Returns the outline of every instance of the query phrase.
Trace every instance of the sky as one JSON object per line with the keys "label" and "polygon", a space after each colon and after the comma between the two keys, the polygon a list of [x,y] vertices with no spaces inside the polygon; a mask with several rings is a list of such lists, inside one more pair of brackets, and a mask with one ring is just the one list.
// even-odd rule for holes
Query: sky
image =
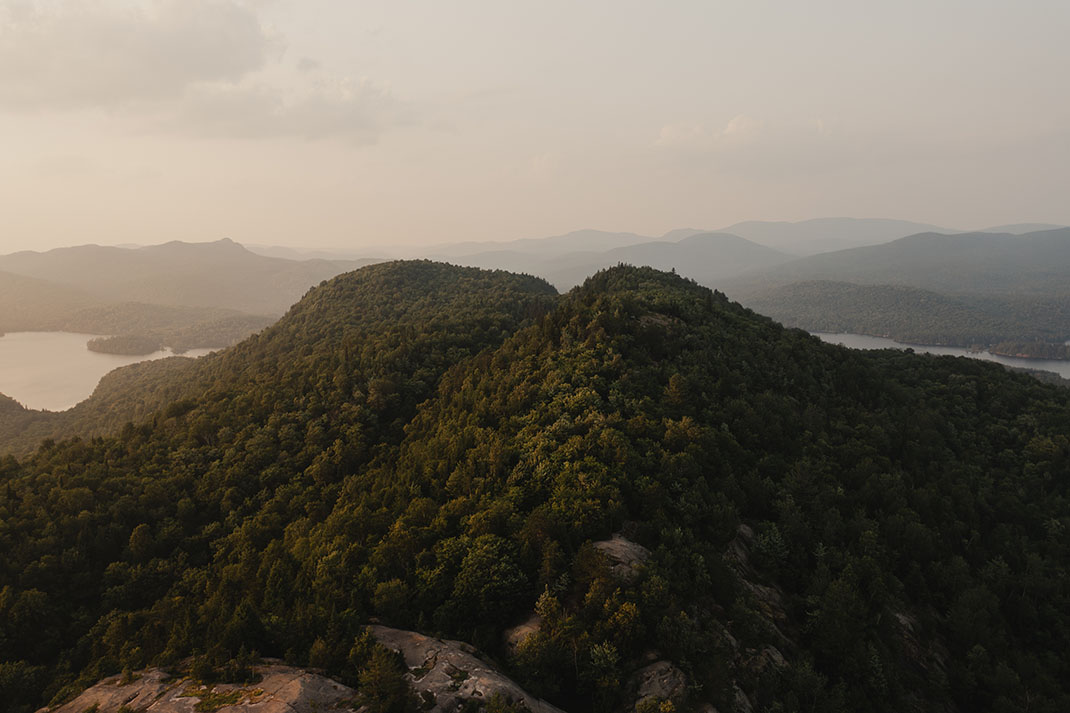
{"label": "sky", "polygon": [[824,216],[900,218],[965,229],[1020,222],[1070,223],[1070,42],[1070,4],[1064,0],[806,0],[0,0],[0,252],[88,243],[113,244],[230,239],[251,244],[354,250],[471,240],[511,240],[591,228],[657,235],[678,227],[719,228],[741,220],[800,220]]}

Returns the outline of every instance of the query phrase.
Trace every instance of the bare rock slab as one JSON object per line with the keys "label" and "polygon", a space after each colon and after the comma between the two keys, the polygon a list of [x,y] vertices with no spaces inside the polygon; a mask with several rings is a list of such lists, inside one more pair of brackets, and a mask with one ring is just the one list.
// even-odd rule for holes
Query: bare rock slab
{"label": "bare rock slab", "polygon": [[185,678],[173,678],[160,669],[142,671],[134,681],[124,684],[119,676],[106,679],[88,689],[72,701],[53,709],[50,713],[85,713],[88,709],[100,713],[116,713],[124,706],[135,713],[195,713],[198,704],[203,704],[217,713],[330,713],[350,710],[356,691],[324,676],[282,665],[264,664],[253,668],[261,677],[260,682],[247,684],[211,684],[204,686]]}
{"label": "bare rock slab", "polygon": [[373,625],[367,628],[381,645],[401,653],[410,671],[406,676],[417,696],[431,703],[427,713],[453,713],[461,708],[467,700],[485,701],[496,695],[514,703],[521,703],[533,713],[563,713],[560,709],[527,693],[519,685],[503,674],[493,665],[479,658],[474,648],[463,642],[437,639],[414,632]]}

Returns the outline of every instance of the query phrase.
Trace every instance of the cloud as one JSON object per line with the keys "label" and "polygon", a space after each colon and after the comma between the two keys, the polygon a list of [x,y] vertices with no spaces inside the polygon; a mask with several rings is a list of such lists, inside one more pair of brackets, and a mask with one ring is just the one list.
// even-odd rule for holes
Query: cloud
{"label": "cloud", "polygon": [[250,8],[229,0],[169,0],[137,5],[116,0],[82,0],[51,5],[20,3],[9,6],[0,24],[0,107],[25,110],[106,107],[181,96],[190,85],[208,81],[235,81],[258,69],[282,49],[278,41],[266,32]]}
{"label": "cloud", "polygon": [[373,143],[382,129],[402,122],[387,87],[368,81],[329,76],[311,56],[283,65],[284,39],[265,27],[257,14],[258,4],[243,0],[0,0],[0,111],[11,113],[105,110],[141,131],[162,131],[196,136],[255,138],[294,136],[315,139],[338,136],[357,143]]}

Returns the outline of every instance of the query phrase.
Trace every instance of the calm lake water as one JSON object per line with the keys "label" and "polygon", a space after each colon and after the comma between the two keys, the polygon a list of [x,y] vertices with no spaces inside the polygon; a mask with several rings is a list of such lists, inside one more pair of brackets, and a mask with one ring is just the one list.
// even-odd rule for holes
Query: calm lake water
{"label": "calm lake water", "polygon": [[944,355],[962,356],[996,362],[1009,366],[1054,372],[1065,378],[1070,378],[1070,361],[1030,359],[1026,359],[993,355],[987,352],[975,352],[955,347],[908,345],[886,338],[846,333],[836,334],[814,332],[813,334],[824,341],[859,349],[912,349],[916,352]]}
{"label": "calm lake water", "polygon": [[[116,368],[143,361],[157,359],[174,355],[168,350],[142,356],[128,356],[104,354],[89,351],[85,346],[95,335],[60,332],[17,332],[0,337],[0,392],[18,401],[28,408],[55,411],[65,410],[88,398],[104,375]],[[188,351],[185,356],[195,357],[210,353],[209,348]]]}

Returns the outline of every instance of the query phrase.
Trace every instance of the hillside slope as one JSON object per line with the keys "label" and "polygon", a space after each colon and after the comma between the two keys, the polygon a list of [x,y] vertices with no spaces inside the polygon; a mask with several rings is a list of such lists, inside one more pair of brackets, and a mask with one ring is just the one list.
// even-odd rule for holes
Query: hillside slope
{"label": "hillside slope", "polygon": [[371,622],[469,642],[503,661],[520,686],[567,711],[615,711],[654,678],[665,681],[650,707],[715,705],[719,710],[1060,711],[1070,706],[1070,605],[1069,486],[1062,476],[1069,458],[1070,393],[974,360],[852,352],[784,328],[678,276],[626,266],[603,271],[563,298],[533,278],[425,263],[390,263],[344,275],[314,290],[275,326],[207,363],[194,381],[198,389],[150,420],[105,438],[48,445],[26,461],[0,460],[0,695],[23,711],[124,669],[167,664],[197,652],[217,663],[254,651],[325,669],[350,686],[367,679],[366,624]]}

